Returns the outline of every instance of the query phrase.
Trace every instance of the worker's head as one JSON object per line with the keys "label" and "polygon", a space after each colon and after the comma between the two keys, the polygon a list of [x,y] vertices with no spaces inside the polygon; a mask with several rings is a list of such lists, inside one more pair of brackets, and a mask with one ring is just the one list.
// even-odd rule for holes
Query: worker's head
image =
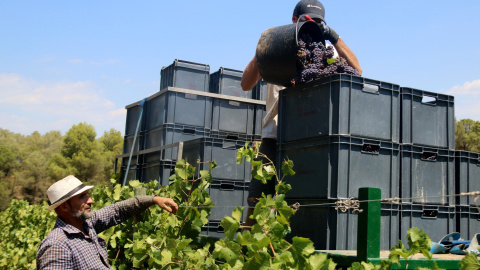
{"label": "worker's head", "polygon": [[55,210],[60,217],[71,217],[85,220],[92,216],[90,207],[93,202],[89,195],[89,190],[94,186],[86,186],[78,179],[72,175],[69,175],[51,185],[47,190],[47,195],[49,199],[50,205],[47,209],[51,210]]}
{"label": "worker's head", "polygon": [[297,4],[294,9],[292,17],[292,22],[295,23],[298,21],[299,17],[303,15],[307,15],[318,23],[323,22],[325,22],[325,10],[323,5],[317,0],[302,0],[297,3]]}

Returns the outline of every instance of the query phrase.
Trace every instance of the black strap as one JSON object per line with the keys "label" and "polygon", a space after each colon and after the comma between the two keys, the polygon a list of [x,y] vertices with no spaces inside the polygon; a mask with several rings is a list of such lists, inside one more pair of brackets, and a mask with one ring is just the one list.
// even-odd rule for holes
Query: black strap
{"label": "black strap", "polygon": [[78,191],[85,187],[85,186],[86,185],[82,184],[78,186],[69,192],[53,203],[50,203],[49,201],[49,205],[55,204],[56,203],[62,200],[71,196]]}

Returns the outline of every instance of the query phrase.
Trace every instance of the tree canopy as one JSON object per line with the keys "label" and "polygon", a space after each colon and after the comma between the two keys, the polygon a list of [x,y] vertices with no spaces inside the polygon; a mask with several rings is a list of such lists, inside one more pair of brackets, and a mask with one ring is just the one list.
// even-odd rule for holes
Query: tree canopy
{"label": "tree canopy", "polygon": [[0,212],[6,208],[12,198],[27,200],[31,203],[40,203],[46,199],[46,189],[54,182],[70,174],[74,174],[78,178],[86,183],[97,185],[96,184],[108,183],[113,174],[114,162],[114,157],[122,152],[123,138],[120,132],[112,129],[97,139],[97,133],[92,125],[85,123],[79,123],[71,127],[66,134],[62,135],[59,131],[51,131],[43,135],[38,132],[25,136],[0,128]]}

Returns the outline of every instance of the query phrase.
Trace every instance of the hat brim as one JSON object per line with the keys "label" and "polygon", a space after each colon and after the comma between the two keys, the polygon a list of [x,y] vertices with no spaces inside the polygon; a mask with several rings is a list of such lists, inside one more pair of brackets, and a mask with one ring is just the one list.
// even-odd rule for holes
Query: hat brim
{"label": "hat brim", "polygon": [[303,15],[308,15],[310,18],[315,19],[320,19],[324,22],[326,23],[325,19],[320,15],[315,13],[307,13]]}
{"label": "hat brim", "polygon": [[95,186],[85,186],[85,187],[76,192],[70,196],[59,201],[54,204],[51,205],[47,207],[47,210],[54,210],[56,208],[61,204],[75,196],[80,194],[87,190],[88,190],[94,187]]}

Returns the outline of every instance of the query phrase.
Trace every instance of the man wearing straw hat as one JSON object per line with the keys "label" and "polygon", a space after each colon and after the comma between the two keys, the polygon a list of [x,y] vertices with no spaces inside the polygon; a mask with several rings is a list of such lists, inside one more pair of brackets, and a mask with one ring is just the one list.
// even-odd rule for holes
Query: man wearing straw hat
{"label": "man wearing straw hat", "polygon": [[[294,9],[292,17],[292,24],[306,19],[315,21],[323,31],[323,36],[335,47],[335,54],[344,58],[350,66],[356,69],[361,76],[362,72],[358,59],[355,55],[333,29],[325,24],[325,10],[323,5],[317,0],[302,0],[297,3]],[[259,151],[264,154],[275,164],[276,158],[277,118],[278,120],[278,99],[279,91],[284,87],[268,83],[267,86],[266,109],[266,114],[262,122],[262,139]],[[256,222],[249,218],[253,211],[254,206],[263,193],[266,195],[273,195],[275,191],[275,180],[267,181],[267,184],[262,184],[259,180],[252,178],[249,185],[249,192],[247,202],[249,207],[245,224],[247,227],[252,225]],[[262,77],[259,72],[256,56],[247,65],[243,73],[241,84],[243,90],[248,91],[252,89]],[[268,160],[262,160],[263,163],[268,163]]]}
{"label": "man wearing straw hat", "polygon": [[107,259],[106,241],[98,236],[97,234],[124,221],[135,214],[143,211],[154,204],[171,213],[175,214],[178,208],[177,204],[171,199],[157,196],[137,196],[105,207],[96,211],[90,210],[93,202],[88,193],[93,186],[87,186],[74,176],[70,175],[58,181],[50,186],[47,191],[50,204],[48,210],[55,210],[58,216],[54,228],[41,243],[37,255],[37,269],[110,269]]}

